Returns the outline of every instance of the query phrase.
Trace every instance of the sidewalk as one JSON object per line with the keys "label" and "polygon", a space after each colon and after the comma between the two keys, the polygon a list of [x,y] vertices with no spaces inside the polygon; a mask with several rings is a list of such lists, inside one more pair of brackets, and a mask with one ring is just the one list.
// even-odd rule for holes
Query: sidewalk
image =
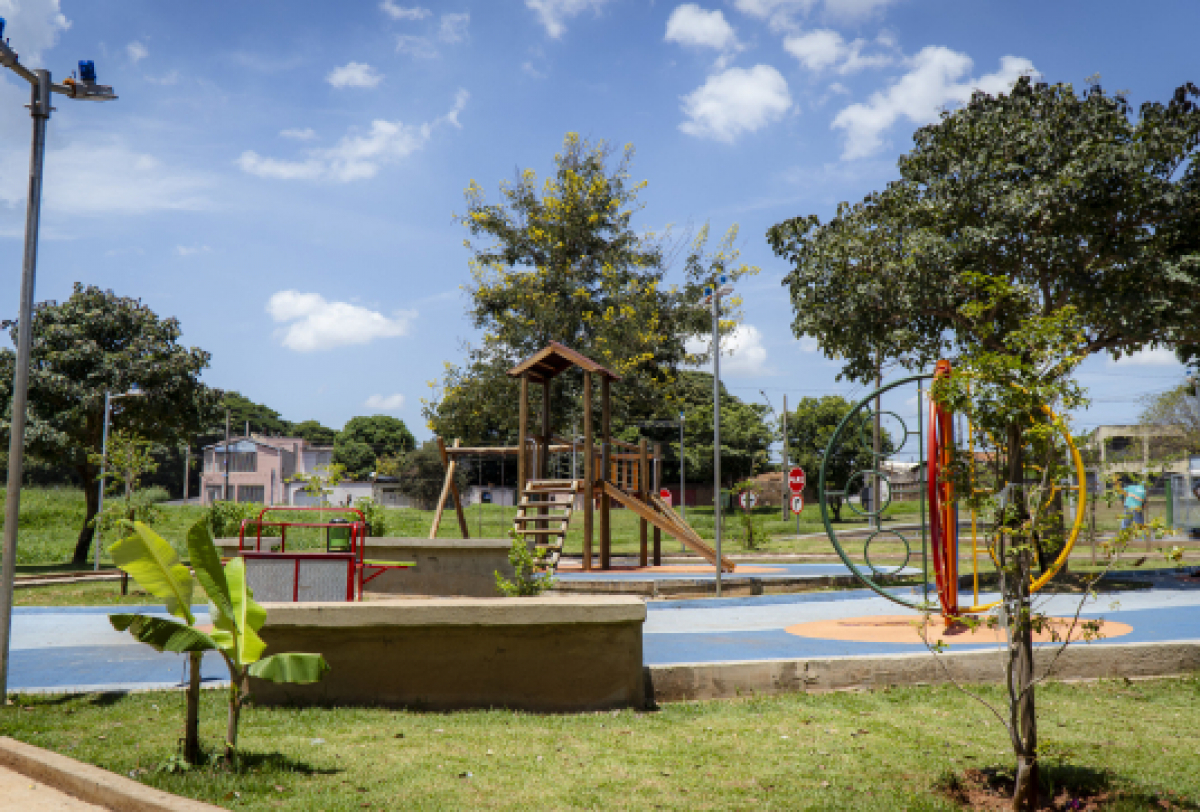
{"label": "sidewalk", "polygon": [[105,808],[79,800],[47,785],[0,765],[0,798],[5,809],[19,809],[23,812],[88,812]]}

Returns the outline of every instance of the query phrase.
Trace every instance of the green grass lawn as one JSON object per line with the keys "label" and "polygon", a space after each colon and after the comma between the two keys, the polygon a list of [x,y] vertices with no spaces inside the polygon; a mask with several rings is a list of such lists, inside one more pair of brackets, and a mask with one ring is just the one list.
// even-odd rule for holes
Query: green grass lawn
{"label": "green grass lawn", "polygon": [[[1003,729],[981,706],[953,689],[928,687],[664,705],[660,711],[547,716],[499,711],[424,713],[367,708],[249,709],[243,716],[241,741],[245,758],[240,772],[207,767],[180,774],[158,770],[176,750],[183,723],[183,694],[163,692],[81,697],[20,697],[0,714],[0,733],[101,766],[159,788],[233,809],[332,812],[339,810],[454,809],[881,810],[957,810],[939,790],[951,775],[973,768],[1011,768]],[[1044,782],[1106,788],[1112,798],[1105,810],[1200,809],[1200,678],[1048,686],[1038,690]],[[206,691],[202,704],[202,737],[213,748],[223,736],[223,691]],[[991,701],[1000,701],[999,689],[978,689]]]}

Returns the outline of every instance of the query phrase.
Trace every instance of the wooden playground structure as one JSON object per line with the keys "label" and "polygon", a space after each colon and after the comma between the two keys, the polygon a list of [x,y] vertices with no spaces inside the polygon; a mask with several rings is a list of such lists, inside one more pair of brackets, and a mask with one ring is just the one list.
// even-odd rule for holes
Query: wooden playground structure
{"label": "wooden playground structure", "polygon": [[[611,569],[611,509],[614,501],[638,515],[640,522],[640,566],[648,566],[651,560],[649,530],[653,527],[653,564],[661,565],[661,533],[666,532],[716,566],[717,554],[659,495],[662,446],[650,447],[645,437],[636,445],[613,440],[611,433],[610,387],[621,379],[615,373],[570,348],[554,341],[506,373],[520,382],[518,446],[467,448],[455,441],[449,447],[438,437],[446,474],[429,537],[436,538],[447,502],[453,501],[463,539],[470,535],[455,477],[459,457],[469,455],[516,455],[519,499],[513,530],[540,550],[548,567],[556,566],[564,548],[566,534],[578,504],[583,514],[583,570],[593,570],[597,509],[599,514],[599,569]],[[550,405],[552,381],[572,368],[582,371],[582,441],[555,436]],[[582,479],[550,478],[550,454],[566,452],[581,454],[583,464]],[[541,385],[541,409],[537,435],[530,432],[530,383]],[[594,410],[595,378],[599,378],[600,424],[597,438]],[[723,556],[720,565],[724,571],[734,571],[734,563]]]}

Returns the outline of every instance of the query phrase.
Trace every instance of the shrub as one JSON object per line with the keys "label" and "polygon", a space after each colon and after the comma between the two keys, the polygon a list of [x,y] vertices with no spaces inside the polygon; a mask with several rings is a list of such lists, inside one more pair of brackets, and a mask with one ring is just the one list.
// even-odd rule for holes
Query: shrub
{"label": "shrub", "polygon": [[510,581],[504,578],[498,570],[494,572],[498,592],[505,597],[537,596],[553,588],[557,581],[546,570],[545,553],[539,554],[536,558],[530,550],[527,542],[516,535],[514,531],[510,531],[513,541],[508,558],[514,569],[514,580]]}
{"label": "shrub", "polygon": [[387,517],[385,508],[379,503],[370,497],[364,497],[355,501],[354,507],[362,511],[367,527],[367,535],[371,537],[382,537],[387,535]]}

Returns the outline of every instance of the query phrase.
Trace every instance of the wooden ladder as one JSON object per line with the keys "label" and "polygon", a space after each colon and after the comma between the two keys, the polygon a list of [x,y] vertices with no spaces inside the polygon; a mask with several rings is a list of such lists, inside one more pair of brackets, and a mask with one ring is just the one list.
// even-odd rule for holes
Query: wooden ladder
{"label": "wooden ladder", "polygon": [[549,570],[553,570],[560,560],[576,497],[582,490],[582,480],[529,480],[522,491],[514,524],[515,533],[528,541],[533,539],[535,554],[542,556],[542,565]]}

